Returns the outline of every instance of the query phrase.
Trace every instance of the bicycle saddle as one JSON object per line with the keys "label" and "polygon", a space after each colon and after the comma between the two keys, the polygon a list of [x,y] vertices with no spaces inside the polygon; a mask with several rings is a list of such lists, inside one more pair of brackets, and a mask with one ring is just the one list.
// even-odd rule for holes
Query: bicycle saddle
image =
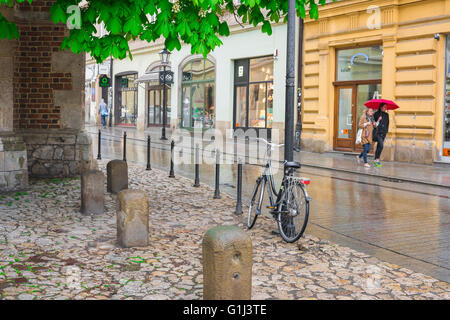
{"label": "bicycle saddle", "polygon": [[292,161],[293,162],[286,162],[285,164],[285,168],[293,168],[297,169],[302,167],[301,166],[300,163]]}

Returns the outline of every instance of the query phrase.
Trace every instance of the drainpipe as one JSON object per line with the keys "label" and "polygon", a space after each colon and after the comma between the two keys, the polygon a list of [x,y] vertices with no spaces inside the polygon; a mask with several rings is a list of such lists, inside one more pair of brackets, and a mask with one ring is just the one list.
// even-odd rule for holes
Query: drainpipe
{"label": "drainpipe", "polygon": [[303,67],[303,44],[304,24],[304,20],[300,17],[299,26],[299,36],[298,59],[298,76],[297,93],[298,97],[297,104],[297,120],[295,136],[295,144],[294,148],[298,153],[300,150],[301,142],[302,120],[302,89]]}

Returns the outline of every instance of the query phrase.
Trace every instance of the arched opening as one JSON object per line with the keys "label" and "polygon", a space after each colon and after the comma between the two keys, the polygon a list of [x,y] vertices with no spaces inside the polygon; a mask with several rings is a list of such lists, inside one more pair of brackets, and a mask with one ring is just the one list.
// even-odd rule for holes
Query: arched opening
{"label": "arched opening", "polygon": [[[146,96],[146,122],[148,127],[162,127],[164,122],[164,117],[166,117],[166,127],[169,127],[170,123],[171,105],[171,84],[167,83],[166,86],[166,109],[164,113],[164,103],[163,98],[164,88],[159,79],[159,72],[163,71],[164,67],[159,60],[148,66],[145,74],[138,79],[138,82],[145,82]],[[171,71],[170,65],[166,66],[166,71]]]}

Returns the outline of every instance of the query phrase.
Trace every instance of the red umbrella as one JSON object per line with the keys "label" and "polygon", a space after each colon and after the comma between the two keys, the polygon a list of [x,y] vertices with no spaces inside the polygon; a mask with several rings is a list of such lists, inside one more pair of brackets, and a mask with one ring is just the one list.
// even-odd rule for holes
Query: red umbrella
{"label": "red umbrella", "polygon": [[378,110],[380,105],[380,104],[385,103],[387,108],[387,110],[394,110],[400,107],[394,102],[390,100],[382,99],[373,99],[368,101],[364,104],[364,105],[369,108]]}

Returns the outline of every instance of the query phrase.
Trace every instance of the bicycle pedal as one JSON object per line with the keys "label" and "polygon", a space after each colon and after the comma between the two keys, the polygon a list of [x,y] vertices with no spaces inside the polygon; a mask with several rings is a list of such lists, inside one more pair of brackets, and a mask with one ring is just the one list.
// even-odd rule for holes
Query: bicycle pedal
{"label": "bicycle pedal", "polygon": [[266,206],[266,208],[271,209],[275,209],[275,207],[273,206]]}

